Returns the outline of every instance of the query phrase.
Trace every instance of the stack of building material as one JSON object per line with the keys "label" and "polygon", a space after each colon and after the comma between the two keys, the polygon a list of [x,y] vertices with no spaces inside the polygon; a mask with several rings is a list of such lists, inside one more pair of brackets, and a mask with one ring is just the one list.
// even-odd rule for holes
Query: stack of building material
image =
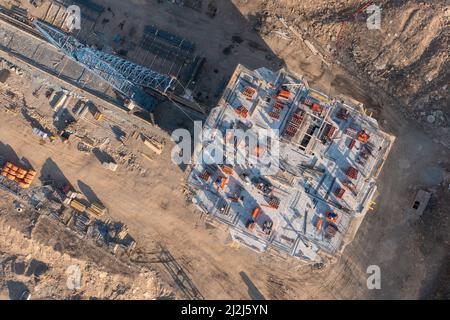
{"label": "stack of building material", "polygon": [[144,139],[144,144],[148,147],[153,151],[159,155],[162,153],[163,149],[163,145],[159,142],[152,138],[146,137]]}
{"label": "stack of building material", "polygon": [[254,99],[256,93],[256,89],[250,86],[246,86],[248,87],[245,87],[244,91],[242,92],[245,97],[249,100],[253,100],[253,97]]}
{"label": "stack of building material", "polygon": [[65,104],[68,97],[68,94],[66,92],[62,92],[62,94],[61,94],[53,107],[53,109],[55,112],[59,111],[61,107]]}
{"label": "stack of building material", "polygon": [[6,162],[2,170],[1,175],[12,181],[14,181],[18,183],[21,188],[25,189],[29,188],[36,175],[36,171],[32,170],[26,170],[13,164],[10,162]]}
{"label": "stack of building material", "polygon": [[102,204],[98,203],[92,203],[89,208],[85,209],[87,210],[85,211],[91,215],[99,217],[102,216],[106,213],[107,209]]}
{"label": "stack of building material", "polygon": [[291,94],[290,91],[286,90],[280,90],[276,98],[279,99],[289,100]]}
{"label": "stack of building material", "polygon": [[84,213],[78,213],[73,216],[74,221],[73,224],[76,230],[83,234],[83,235],[87,233],[88,227],[90,225],[91,221],[88,216]]}
{"label": "stack of building material", "polygon": [[118,166],[118,164],[114,162],[104,162],[103,161],[102,166],[105,168],[110,170],[114,172],[117,170]]}
{"label": "stack of building material", "polygon": [[351,166],[347,169],[346,174],[346,175],[352,179],[357,179],[358,175],[358,170],[352,166]]}
{"label": "stack of building material", "polygon": [[291,118],[287,125],[286,125],[283,133],[283,137],[290,138],[294,137],[303,121],[305,112],[300,108],[297,108],[294,113],[293,113]]}
{"label": "stack of building material", "polygon": [[86,210],[86,206],[81,203],[78,201],[74,199],[70,202],[71,209],[72,208],[80,212],[84,212]]}
{"label": "stack of building material", "polygon": [[247,109],[243,106],[240,106],[234,109],[236,113],[240,115],[242,118],[246,118],[248,117],[248,113],[249,113]]}
{"label": "stack of building material", "polygon": [[101,121],[103,118],[103,113],[102,113],[99,111],[97,111],[94,115],[94,119],[97,121]]}
{"label": "stack of building material", "polygon": [[284,108],[284,103],[278,99],[276,100],[271,112],[269,112],[269,114],[272,118],[277,119],[279,119],[280,115],[280,114]]}

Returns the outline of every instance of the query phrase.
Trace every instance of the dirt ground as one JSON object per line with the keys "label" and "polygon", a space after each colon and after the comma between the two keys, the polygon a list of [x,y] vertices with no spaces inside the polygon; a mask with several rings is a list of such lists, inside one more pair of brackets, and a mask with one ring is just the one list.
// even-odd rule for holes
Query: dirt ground
{"label": "dirt ground", "polygon": [[[27,297],[26,293],[31,294],[31,299],[88,299],[92,298],[101,299],[154,299],[161,296],[162,291],[154,274],[150,272],[144,272],[131,275],[124,275],[120,273],[110,273],[98,268],[96,264],[74,258],[67,254],[58,252],[47,246],[26,237],[20,232],[0,221],[0,238],[1,242],[0,251],[0,299],[23,299]],[[79,285],[76,278],[73,278],[75,268],[80,271]]]}
{"label": "dirt ground", "polygon": [[[203,296],[208,299],[348,299],[381,298],[394,299],[449,298],[448,270],[449,260],[448,220],[450,203],[449,151],[431,133],[441,128],[433,127],[425,132],[422,123],[411,119],[413,113],[404,113],[402,94],[390,93],[361,79],[358,72],[348,73],[345,69],[335,65],[329,68],[301,42],[292,35],[289,41],[273,34],[262,36],[255,31],[255,23],[264,34],[264,25],[259,27],[264,8],[271,8],[269,16],[277,11],[270,1],[216,1],[217,12],[214,18],[200,12],[166,3],[134,1],[133,11],[127,2],[110,4],[116,14],[126,14],[129,21],[147,21],[188,38],[197,44],[199,52],[208,58],[197,85],[197,92],[202,92],[199,101],[212,107],[218,86],[228,78],[238,62],[252,67],[267,66],[273,68],[284,65],[297,72],[306,75],[312,84],[332,93],[342,92],[362,101],[373,111],[385,130],[396,135],[397,140],[379,178],[379,195],[375,210],[367,215],[353,241],[339,258],[320,271],[312,271],[310,266],[269,253],[257,254],[245,248],[230,247],[227,232],[204,222],[202,217],[186,202],[182,191],[184,172],[170,161],[170,144],[168,133],[156,128],[150,128],[154,134],[164,138],[166,142],[163,154],[152,161],[139,158],[139,167],[145,171],[131,171],[124,164],[116,172],[107,172],[92,153],[87,155],[78,151],[75,144],[39,144],[37,137],[31,134],[31,127],[19,116],[3,113],[0,129],[0,141],[13,149],[16,154],[24,157],[38,170],[51,160],[73,185],[86,184],[108,208],[113,218],[126,222],[143,251],[152,252],[161,243],[165,245]],[[432,204],[420,219],[412,219],[404,210],[410,206],[417,188],[426,188],[433,192]],[[369,265],[380,265],[382,290],[368,290],[366,286],[366,270]],[[160,263],[147,263],[158,271],[158,277],[183,297]],[[316,22],[322,16],[312,10],[324,8],[321,0],[306,7]],[[103,127],[96,131],[98,139],[109,136],[114,141],[113,131]],[[449,70],[438,63],[437,85]],[[130,147],[137,155],[142,148],[137,142]],[[292,0],[284,6],[277,7],[289,11],[293,5]],[[121,122],[121,127],[129,134],[132,129]],[[444,116],[448,118],[448,109],[441,108]],[[119,147],[116,140],[110,149]],[[441,93],[443,99],[448,99],[448,94]],[[425,8],[433,5],[423,1]],[[355,1],[348,1],[350,9]],[[332,11],[329,7],[322,15]]]}

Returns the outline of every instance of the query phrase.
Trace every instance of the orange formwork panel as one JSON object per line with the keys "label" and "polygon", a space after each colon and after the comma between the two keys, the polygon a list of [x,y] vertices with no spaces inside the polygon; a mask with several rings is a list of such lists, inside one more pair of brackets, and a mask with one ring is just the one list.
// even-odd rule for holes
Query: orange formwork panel
{"label": "orange formwork panel", "polygon": [[319,113],[322,112],[322,108],[319,104],[315,103],[313,103],[311,107],[312,111],[315,112]]}
{"label": "orange formwork panel", "polygon": [[323,219],[321,218],[320,217],[317,221],[316,226],[316,230],[319,232],[321,230],[323,223]]}
{"label": "orange formwork panel", "polygon": [[19,182],[19,186],[24,189],[26,189],[30,187],[30,184],[22,182]]}
{"label": "orange formwork panel", "polygon": [[30,183],[31,184],[33,180],[34,179],[30,179],[25,177],[24,179],[23,177],[23,181],[27,183]]}
{"label": "orange formwork panel", "polygon": [[15,176],[20,179],[24,179],[26,177],[24,176],[26,175],[22,174],[19,173]]}
{"label": "orange formwork panel", "polygon": [[226,177],[222,177],[221,182],[221,189],[224,190],[226,183],[227,185],[228,178]]}
{"label": "orange formwork panel", "polygon": [[261,210],[261,208],[260,207],[255,207],[252,212],[252,217],[255,221],[260,214]]}
{"label": "orange formwork panel", "polygon": [[256,89],[252,87],[248,86],[246,87],[245,88],[243,92],[244,96],[245,96],[249,99],[253,99],[254,96],[256,92]]}
{"label": "orange formwork panel", "polygon": [[237,107],[239,108],[234,109],[236,113],[240,115],[241,117],[246,118],[247,118],[248,114],[248,111],[245,107],[241,106]]}
{"label": "orange formwork panel", "polygon": [[230,175],[233,174],[233,168],[229,166],[225,165],[224,165],[222,169],[223,172]]}
{"label": "orange formwork panel", "polygon": [[361,130],[358,134],[358,139],[359,141],[364,143],[368,142],[368,141],[370,137],[365,131],[366,130]]}
{"label": "orange formwork panel", "polygon": [[280,97],[284,99],[289,99],[290,97],[290,92],[286,90],[280,90],[280,92],[279,92],[277,97]]}
{"label": "orange formwork panel", "polygon": [[276,112],[271,111],[270,113],[269,111],[269,116],[273,118],[274,119],[278,120],[280,118],[280,114]]}

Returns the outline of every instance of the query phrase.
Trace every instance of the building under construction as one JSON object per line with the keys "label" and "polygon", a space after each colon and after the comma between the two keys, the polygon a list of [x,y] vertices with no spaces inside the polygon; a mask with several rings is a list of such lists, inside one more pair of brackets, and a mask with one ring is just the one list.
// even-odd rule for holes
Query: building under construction
{"label": "building under construction", "polygon": [[[239,64],[217,106],[210,114],[203,129],[219,129],[223,136],[223,145],[232,140],[235,147],[224,152],[225,159],[232,153],[247,152],[248,144],[244,137],[230,136],[229,129],[244,128],[247,135],[257,134],[258,129],[272,130],[276,135],[279,146],[279,169],[266,175],[268,162],[229,164],[205,163],[199,160],[210,152],[209,144],[217,140],[217,130],[213,137],[206,136],[195,147],[192,168],[188,181],[194,195],[192,200],[204,213],[229,226],[232,239],[262,253],[270,248],[313,262],[319,253],[336,254],[350,241],[355,232],[349,232],[351,225],[357,226],[361,219],[373,206],[377,188],[376,180],[395,138],[380,129],[376,120],[367,114],[362,105],[344,97],[330,97],[309,87],[304,79],[284,70],[276,72],[263,68],[251,71]],[[256,153],[270,155],[270,147],[258,144]]]}

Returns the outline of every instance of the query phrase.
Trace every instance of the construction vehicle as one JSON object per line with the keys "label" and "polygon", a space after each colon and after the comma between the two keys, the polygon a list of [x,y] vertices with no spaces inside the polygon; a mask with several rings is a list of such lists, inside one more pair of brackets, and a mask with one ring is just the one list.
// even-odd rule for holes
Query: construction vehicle
{"label": "construction vehicle", "polygon": [[336,223],[338,218],[338,214],[334,212],[327,212],[326,215],[326,220],[330,222]]}

